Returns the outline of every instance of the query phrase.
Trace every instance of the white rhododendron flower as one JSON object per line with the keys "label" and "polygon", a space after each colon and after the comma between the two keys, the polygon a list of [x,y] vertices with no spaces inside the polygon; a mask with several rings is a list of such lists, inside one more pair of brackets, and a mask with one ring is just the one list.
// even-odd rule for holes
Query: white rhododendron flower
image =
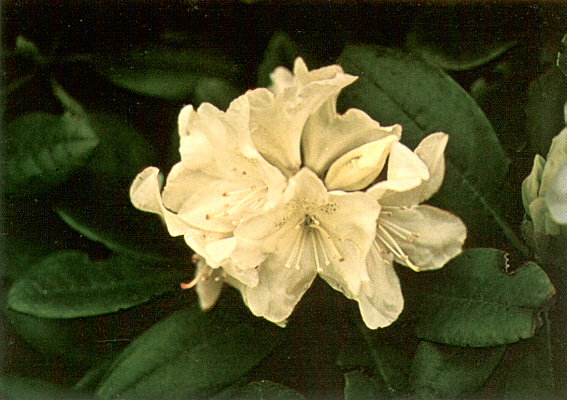
{"label": "white rhododendron flower", "polygon": [[547,160],[536,154],[531,174],[524,180],[522,187],[522,196],[525,209],[533,222],[535,232],[550,235],[561,235],[561,225],[567,225],[567,127],[554,138],[547,156]]}
{"label": "white rhododendron flower", "polygon": [[[440,186],[444,171],[443,151],[448,137],[441,133],[426,137],[414,153],[399,143],[401,126],[383,127],[360,110],[352,109],[339,116],[336,111],[336,100],[341,89],[356,80],[336,65],[310,71],[299,57],[292,72],[280,67],[272,73],[273,85],[268,89],[261,88],[249,91],[232,102],[225,113],[207,103],[196,109],[189,105],[180,112],[179,125],[181,162],[174,166],[162,188],[157,168],[150,167],[138,175],[130,190],[132,203],[140,209],[162,215],[171,235],[182,235],[197,255],[195,280],[181,287],[196,287],[202,309],[210,308],[217,300],[224,282],[236,287],[252,312],[282,326],[317,275],[350,298],[358,301],[365,322],[371,328],[387,326],[397,318],[403,306],[401,289],[392,265],[393,259],[416,270],[438,268],[461,251],[466,229],[458,218],[447,212],[418,204],[432,195]],[[387,180],[376,183],[387,164]]]}

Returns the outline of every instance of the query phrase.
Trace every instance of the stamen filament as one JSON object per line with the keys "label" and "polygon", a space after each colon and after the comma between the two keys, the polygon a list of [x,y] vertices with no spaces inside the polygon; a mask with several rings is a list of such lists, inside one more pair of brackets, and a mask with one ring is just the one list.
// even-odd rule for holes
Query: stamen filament
{"label": "stamen filament", "polygon": [[[263,191],[268,189],[267,185],[260,188],[250,189],[253,191],[241,199],[231,206],[230,203],[224,205],[225,208],[230,207],[229,209],[223,210],[220,214],[214,215],[207,214],[205,218],[208,220],[211,219],[229,216],[242,209],[245,205],[249,204],[255,207],[258,206],[262,197],[256,197],[257,194]],[[246,190],[231,192],[230,194],[247,191],[248,189],[244,189]],[[222,194],[226,198],[225,193]],[[256,201],[256,203],[253,202]]]}
{"label": "stamen filament", "polygon": [[[318,253],[317,248],[317,243],[315,237],[315,235],[312,239],[313,250],[316,263],[317,271],[318,273],[323,271],[320,265]],[[323,251],[324,253],[324,248]]]}
{"label": "stamen filament", "polygon": [[386,226],[393,233],[399,237],[409,242],[413,242],[413,238],[410,236],[419,236],[419,234],[410,231],[383,218],[381,218],[380,221],[381,224]]}
{"label": "stamen filament", "polygon": [[333,242],[331,237],[325,229],[321,227],[319,222],[317,220],[313,220],[315,221],[307,226],[317,229],[327,240],[330,245],[330,247],[333,252],[335,257],[341,262],[345,260],[345,259],[340,253]]}
{"label": "stamen filament", "polygon": [[287,269],[291,268],[291,262],[296,259],[295,258],[296,251],[297,249],[302,236],[303,236],[303,229],[300,234],[296,237],[291,251],[289,257],[284,265]]}
{"label": "stamen filament", "polygon": [[410,268],[417,272],[421,270],[418,266],[414,265],[409,258],[394,239],[384,227],[378,224],[378,229],[385,235],[386,239],[381,236],[382,235],[377,234],[376,236],[393,254],[407,263]]}
{"label": "stamen filament", "polygon": [[318,234],[317,234],[313,236],[316,237],[323,251],[325,265],[328,266],[331,264],[329,256],[325,247],[325,244],[323,238]]}

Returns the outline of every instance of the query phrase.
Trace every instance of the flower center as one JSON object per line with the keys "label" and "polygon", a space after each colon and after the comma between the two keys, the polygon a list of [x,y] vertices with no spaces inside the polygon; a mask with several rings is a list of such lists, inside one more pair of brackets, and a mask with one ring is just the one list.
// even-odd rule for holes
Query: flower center
{"label": "flower center", "polygon": [[239,190],[222,192],[222,196],[228,201],[223,206],[223,210],[219,213],[214,215],[206,214],[205,219],[209,220],[212,219],[230,216],[236,216],[239,217],[232,222],[236,227],[242,220],[243,216],[246,211],[255,209],[259,207],[265,199],[268,191],[268,186],[264,185],[259,187],[253,184],[248,188]]}
{"label": "flower center", "polygon": [[414,239],[420,236],[419,232],[413,232],[406,229],[391,221],[389,217],[393,216],[392,212],[387,210],[393,208],[401,210],[406,210],[405,206],[399,207],[382,207],[382,210],[386,210],[381,212],[378,220],[376,236],[374,243],[381,255],[387,254],[388,250],[389,251],[399,258],[406,262],[408,266],[418,273],[421,269],[413,263],[401,247],[398,242],[400,239],[406,242],[412,243]]}
{"label": "flower center", "polygon": [[328,232],[322,227],[320,221],[310,214],[306,214],[303,220],[293,228],[298,231],[298,233],[289,256],[284,266],[289,269],[293,267],[298,271],[300,268],[300,261],[307,242],[310,242],[313,252],[318,273],[322,271],[322,264],[329,266],[333,258],[341,262],[345,260],[337,248]]}

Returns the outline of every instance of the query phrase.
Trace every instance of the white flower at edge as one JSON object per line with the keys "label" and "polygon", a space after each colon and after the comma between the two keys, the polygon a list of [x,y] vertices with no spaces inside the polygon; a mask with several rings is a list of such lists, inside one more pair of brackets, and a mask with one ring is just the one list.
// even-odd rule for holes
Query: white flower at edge
{"label": "white flower at edge", "polygon": [[558,168],[546,195],[546,203],[549,209],[552,219],[558,224],[567,225],[567,158]]}
{"label": "white flower at edge", "polygon": [[[174,166],[162,191],[155,167],[148,168],[137,177],[131,188],[132,203],[139,209],[161,214],[172,235],[184,235],[186,241],[199,256],[195,281],[184,286],[196,285],[203,309],[216,302],[223,280],[236,287],[253,313],[282,325],[317,274],[348,297],[358,301],[366,324],[372,328],[389,325],[397,316],[403,304],[399,283],[391,266],[384,268],[389,253],[380,254],[376,268],[368,260],[374,259],[373,246],[381,236],[376,227],[383,227],[391,212],[382,215],[376,189],[367,193],[360,191],[377,179],[392,149],[406,149],[398,141],[401,134],[400,126],[382,127],[360,110],[349,110],[343,115],[336,114],[336,99],[341,89],[356,79],[336,65],[309,72],[301,59],[297,59],[293,74],[279,67],[272,76],[275,84],[269,89],[252,90],[235,100],[225,114],[209,104],[204,104],[196,111],[188,105],[179,116],[181,162]],[[388,177],[390,182],[398,182],[385,193],[405,191],[410,197],[421,191],[421,195],[439,187],[443,172],[429,176],[426,163],[425,172],[415,167],[415,154],[410,163],[389,160]],[[433,260],[418,259],[426,263],[421,268],[438,268],[440,259],[449,259],[459,251],[452,243],[444,245],[445,255],[436,254],[443,245],[425,235],[417,244],[432,246]],[[440,221],[452,229],[457,222],[440,214],[420,210],[419,214],[408,213],[402,222],[411,226],[425,223],[428,231],[431,224]],[[443,158],[443,148],[424,144],[422,151],[435,151],[434,163]],[[392,250],[402,263],[417,268],[399,251]]]}
{"label": "white flower at edge", "polygon": [[567,148],[567,127],[554,138],[547,156],[547,161],[539,155],[535,156],[534,163],[531,173],[524,181],[522,185],[522,197],[525,209],[533,222],[535,232],[551,235],[561,235],[561,225],[567,224],[567,182],[566,174]]}

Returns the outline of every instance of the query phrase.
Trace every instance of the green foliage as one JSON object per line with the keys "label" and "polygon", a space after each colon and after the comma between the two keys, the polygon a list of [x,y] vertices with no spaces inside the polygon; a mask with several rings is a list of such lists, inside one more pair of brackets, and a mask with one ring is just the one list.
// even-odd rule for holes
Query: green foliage
{"label": "green foliage", "polygon": [[548,400],[555,398],[554,393],[554,384],[552,360],[553,357],[550,330],[550,322],[546,314],[544,319],[545,323],[537,333],[532,341],[526,344],[527,350],[519,362],[513,366],[510,376],[508,377],[506,385],[505,400],[533,400],[535,399]]}
{"label": "green foliage", "polygon": [[[487,12],[475,15],[471,15],[465,8],[451,8],[447,9],[439,8],[420,13],[413,22],[405,43],[407,50],[411,53],[417,53],[427,61],[444,69],[459,71],[473,69],[492,61],[517,44],[515,38],[519,36],[516,31],[516,25],[509,27],[514,29],[501,29],[502,15],[497,15]],[[478,29],[478,23],[481,19],[487,29]],[[431,29],[431,24],[435,24],[436,29]]]}
{"label": "green foliage", "polygon": [[430,343],[424,340],[419,346],[412,365],[410,383],[412,388],[420,397],[425,398],[432,397],[453,399],[460,395],[473,393],[480,389],[498,364],[505,352],[506,346],[475,348],[455,347]]}
{"label": "green foliage", "polygon": [[[237,97],[238,91],[228,82],[238,82],[241,72],[237,64],[219,51],[201,45],[197,46],[196,42],[188,40],[172,40],[172,43],[163,42],[157,44],[149,43],[128,51],[109,57],[94,57],[91,61],[96,70],[116,85],[143,95],[174,101],[185,101],[190,100],[196,91],[208,91],[211,86],[222,85],[223,91],[220,107],[229,106],[224,97]],[[208,85],[209,89],[203,87]]]}
{"label": "green foliage", "polygon": [[541,325],[541,312],[550,307],[555,290],[548,277],[536,264],[530,262],[514,271],[508,270],[505,253],[492,249],[472,249],[466,251],[449,262],[441,271],[435,272],[436,282],[427,290],[422,309],[423,315],[416,328],[417,337],[435,342],[459,346],[469,346],[478,347],[503,345],[532,337],[537,327]]}
{"label": "green foliage", "polygon": [[123,257],[115,256],[107,260],[91,262],[87,255],[73,251],[57,253],[47,258],[29,271],[27,275],[14,283],[7,295],[7,305],[14,310],[44,318],[70,318],[85,317],[109,313],[140,304],[175,288],[183,275],[176,271],[138,263]]}
{"label": "green foliage", "polygon": [[239,379],[274,349],[282,330],[266,322],[254,319],[241,309],[234,309],[236,304],[232,298],[231,303],[225,303],[206,313],[201,312],[197,306],[175,313],[145,333],[129,346],[114,361],[96,392],[97,396],[103,399],[118,398],[201,398],[211,395]]}
{"label": "green foliage", "polygon": [[72,391],[67,388],[49,384],[43,381],[39,380],[14,376],[0,376],[0,398],[7,400],[81,400],[91,398]]}
{"label": "green foliage", "polygon": [[464,220],[467,226],[469,240],[480,245],[487,245],[500,229],[517,247],[521,246],[500,214],[501,210],[500,200],[508,170],[509,162],[491,126],[480,109],[462,88],[441,70],[403,52],[381,47],[348,46],[338,60],[347,73],[358,75],[359,79],[342,92],[342,108],[352,107],[361,109],[383,125],[402,124],[402,142],[413,149],[428,134],[440,131],[448,133],[450,138],[445,154],[446,160],[446,172],[442,188],[429,202],[433,205],[452,211]]}
{"label": "green foliage", "polygon": [[276,68],[281,66],[285,67],[291,71],[293,68],[294,61],[299,55],[296,43],[286,34],[282,32],[277,32],[271,39],[264,54],[263,61],[258,68],[258,87],[268,87],[272,83],[270,75]]}
{"label": "green foliage", "polygon": [[8,123],[3,132],[7,141],[5,153],[4,190],[9,194],[31,196],[51,188],[66,180],[81,167],[85,165],[94,148],[99,144],[99,140],[86,115],[67,108],[63,114],[55,115],[42,112],[33,112],[25,114]]}
{"label": "green foliage", "polygon": [[552,66],[530,84],[528,92],[528,101],[525,108],[527,128],[527,133],[530,139],[530,143],[534,152],[546,157],[550,147],[552,139],[565,127],[564,106],[567,99],[567,77],[556,66]]}
{"label": "green foliage", "polygon": [[390,398],[391,397],[384,392],[382,385],[373,378],[367,376],[360,372],[355,371],[345,374],[345,387],[344,394],[345,400],[364,400],[373,399],[377,400]]}
{"label": "green foliage", "polygon": [[233,386],[218,394],[212,397],[211,400],[300,400],[305,398],[300,393],[278,384],[268,381],[259,381],[255,382],[251,382],[244,386]]}

